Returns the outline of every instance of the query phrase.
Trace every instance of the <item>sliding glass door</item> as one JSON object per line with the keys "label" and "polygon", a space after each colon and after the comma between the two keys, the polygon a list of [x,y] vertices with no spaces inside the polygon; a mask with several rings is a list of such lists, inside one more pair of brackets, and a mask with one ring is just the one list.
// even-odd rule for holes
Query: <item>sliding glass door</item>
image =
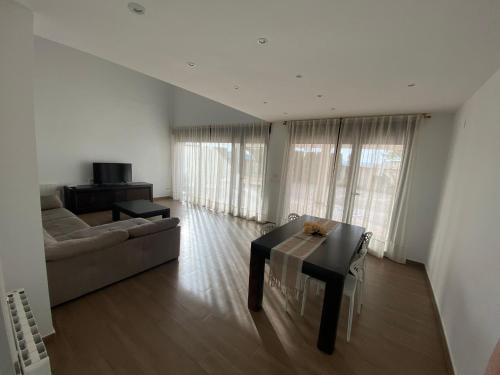
{"label": "sliding glass door", "polygon": [[[395,213],[401,206],[401,188],[407,173],[402,173],[408,165],[408,156],[415,125],[415,120],[408,121],[408,116],[403,117],[357,118],[343,119],[336,129],[340,130],[334,146],[330,144],[331,140],[322,144],[304,144],[304,140],[298,139],[295,134],[305,132],[305,129],[298,130],[293,128],[312,125],[294,123],[290,124],[290,150],[300,148],[322,150],[325,146],[331,151],[333,164],[316,163],[320,169],[315,171],[322,179],[305,179],[307,183],[296,178],[296,170],[302,168],[296,159],[289,157],[286,169],[286,185],[294,188],[285,188],[285,194],[294,197],[291,201],[285,197],[282,213],[283,217],[292,212],[330,218],[335,220],[362,226],[374,234],[370,247],[373,252],[380,256],[392,245],[392,234],[390,229],[394,227]],[[305,191],[327,192],[322,194],[317,194],[312,199]],[[314,206],[297,203],[315,201],[320,206]],[[326,134],[321,138],[327,140]]]}
{"label": "sliding glass door", "polygon": [[191,128],[182,128],[174,129],[172,133],[174,142],[173,153],[173,194],[176,199],[200,205],[218,212],[228,213],[249,219],[262,220],[265,216],[263,201],[264,182],[267,148],[269,136],[269,126],[257,124],[230,126],[210,126]]}
{"label": "sliding glass door", "polygon": [[335,182],[335,200],[336,204],[331,217],[336,220],[365,227],[374,234],[371,247],[375,252],[380,253],[384,251],[388,236],[394,206],[396,201],[403,161],[406,127],[400,123],[391,121],[374,123],[370,118],[356,122],[347,118],[343,123],[343,131],[341,139],[341,156],[337,168],[338,177]]}

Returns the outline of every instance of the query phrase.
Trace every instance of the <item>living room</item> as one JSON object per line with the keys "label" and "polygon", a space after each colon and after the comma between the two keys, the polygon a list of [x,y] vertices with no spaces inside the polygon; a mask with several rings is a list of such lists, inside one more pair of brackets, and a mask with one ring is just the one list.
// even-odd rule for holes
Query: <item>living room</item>
{"label": "living room", "polygon": [[[254,4],[222,2],[213,6],[190,1],[129,3],[2,0],[0,15],[0,153],[2,177],[0,207],[0,292],[7,297],[0,323],[0,373],[14,374],[16,364],[27,374],[39,365],[60,374],[218,373],[461,374],[495,374],[499,372],[500,302],[497,294],[500,260],[495,233],[499,176],[498,120],[500,8],[489,1],[428,4],[386,2],[384,6],[318,2],[314,4]],[[12,315],[16,299],[30,309],[21,314],[36,331],[30,339],[15,330],[19,317]],[[302,241],[288,247],[305,246],[305,255],[280,258],[289,240]],[[366,29],[356,28],[356,16],[362,17]]]}

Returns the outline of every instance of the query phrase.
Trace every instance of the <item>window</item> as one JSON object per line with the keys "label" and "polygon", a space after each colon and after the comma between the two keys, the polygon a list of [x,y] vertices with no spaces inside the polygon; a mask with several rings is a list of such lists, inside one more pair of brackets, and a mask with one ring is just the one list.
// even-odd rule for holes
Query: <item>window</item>
{"label": "window", "polygon": [[401,195],[404,176],[409,164],[409,153],[417,120],[416,116],[354,118],[331,120],[292,121],[289,127],[290,137],[281,210],[281,217],[285,218],[290,212],[330,218],[335,220],[362,226],[374,233],[371,244],[372,250],[380,256],[393,245],[394,226],[398,224],[394,214],[401,206],[404,200]]}
{"label": "window", "polygon": [[173,176],[174,198],[201,205],[219,212],[224,212],[250,219],[263,220],[263,190],[269,130],[269,125],[237,125],[237,126],[189,128],[182,128],[173,130],[174,144],[174,171]]}

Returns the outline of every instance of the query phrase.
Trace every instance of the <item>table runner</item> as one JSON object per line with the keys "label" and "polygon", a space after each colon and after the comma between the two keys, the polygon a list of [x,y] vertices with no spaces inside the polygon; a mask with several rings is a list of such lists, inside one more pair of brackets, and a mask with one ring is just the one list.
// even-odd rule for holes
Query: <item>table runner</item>
{"label": "table runner", "polygon": [[324,219],[315,221],[326,228],[327,236],[311,235],[305,234],[302,230],[286,240],[271,249],[269,281],[271,286],[275,286],[281,289],[284,294],[288,293],[295,294],[303,291],[302,272],[301,273],[303,260],[321,245],[326,239],[329,233],[334,230],[338,222]]}

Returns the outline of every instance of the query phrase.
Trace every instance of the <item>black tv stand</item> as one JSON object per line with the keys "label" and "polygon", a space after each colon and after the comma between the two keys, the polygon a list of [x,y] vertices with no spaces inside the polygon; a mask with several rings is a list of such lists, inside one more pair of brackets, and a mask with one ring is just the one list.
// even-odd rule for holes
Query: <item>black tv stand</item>
{"label": "black tv stand", "polygon": [[74,213],[78,214],[98,211],[111,210],[113,203],[123,201],[127,201],[143,199],[153,201],[153,184],[142,182],[129,182],[131,183],[103,184],[64,186],[64,195],[65,207]]}

